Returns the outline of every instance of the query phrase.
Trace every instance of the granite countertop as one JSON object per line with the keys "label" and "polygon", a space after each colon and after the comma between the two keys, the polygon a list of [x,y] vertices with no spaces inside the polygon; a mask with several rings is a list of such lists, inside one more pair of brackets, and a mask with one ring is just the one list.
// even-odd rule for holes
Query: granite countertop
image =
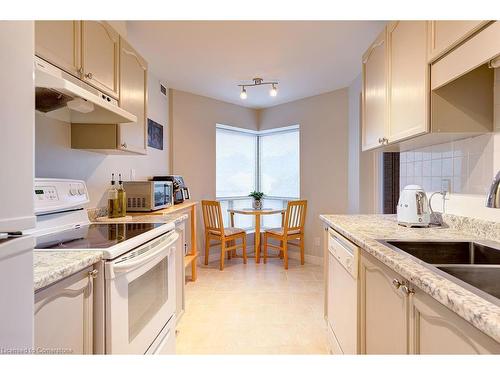
{"label": "granite countertop", "polygon": [[408,240],[467,240],[496,239],[500,235],[497,224],[493,224],[494,233],[489,232],[488,236],[482,236],[483,231],[477,228],[478,221],[469,221],[455,218],[450,221],[450,225],[445,225],[441,227],[419,228],[408,228],[397,225],[396,215],[320,215],[321,220],[404,277],[416,286],[453,311],[480,330],[500,343],[500,306],[492,303],[447,279],[405,254],[394,250],[377,241],[379,239]]}
{"label": "granite countertop", "polygon": [[101,260],[102,258],[102,252],[96,251],[66,251],[34,250],[34,287],[35,291],[45,287],[77,272]]}

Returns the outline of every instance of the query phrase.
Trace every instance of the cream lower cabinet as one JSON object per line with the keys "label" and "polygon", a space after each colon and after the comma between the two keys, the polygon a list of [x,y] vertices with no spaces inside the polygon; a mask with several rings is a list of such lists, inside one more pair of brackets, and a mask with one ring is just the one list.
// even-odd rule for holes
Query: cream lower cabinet
{"label": "cream lower cabinet", "polygon": [[359,281],[360,285],[360,348],[362,354],[409,354],[408,331],[408,298],[397,285],[404,282],[399,275],[368,254],[363,252],[360,263]]}
{"label": "cream lower cabinet", "polygon": [[500,344],[476,328],[452,311],[434,299],[426,293],[415,287],[397,273],[389,268],[373,257],[363,251],[360,264],[361,352],[365,354],[500,354]]}
{"label": "cream lower cabinet", "polygon": [[93,354],[93,268],[89,267],[53,285],[39,291],[35,295],[34,339],[36,351],[41,354]]}
{"label": "cream lower cabinet", "polygon": [[474,327],[469,323],[447,308],[419,289],[415,289],[410,298],[410,345],[414,354],[500,354],[500,344]]}

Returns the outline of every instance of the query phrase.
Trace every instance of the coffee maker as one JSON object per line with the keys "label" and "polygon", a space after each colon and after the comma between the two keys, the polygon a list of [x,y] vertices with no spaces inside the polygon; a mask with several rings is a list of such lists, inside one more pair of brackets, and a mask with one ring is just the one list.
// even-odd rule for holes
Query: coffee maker
{"label": "coffee maker", "polygon": [[176,204],[183,203],[185,200],[190,199],[190,195],[189,190],[185,185],[183,177],[179,175],[167,175],[165,176],[154,176],[152,180],[155,181],[168,181],[172,182],[173,186],[174,205]]}

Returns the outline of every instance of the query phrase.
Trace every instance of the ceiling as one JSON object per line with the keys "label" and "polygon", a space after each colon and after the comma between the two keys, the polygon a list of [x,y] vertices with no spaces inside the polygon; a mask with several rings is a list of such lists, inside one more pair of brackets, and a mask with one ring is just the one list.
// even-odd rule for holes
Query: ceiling
{"label": "ceiling", "polygon": [[[128,38],[148,61],[150,67],[169,87],[253,108],[264,108],[348,86],[361,70],[361,56],[386,23],[381,21],[127,21]],[[273,98],[269,94],[269,86],[248,88],[248,99],[240,100],[237,84],[249,82],[254,77],[278,81],[278,96]]]}

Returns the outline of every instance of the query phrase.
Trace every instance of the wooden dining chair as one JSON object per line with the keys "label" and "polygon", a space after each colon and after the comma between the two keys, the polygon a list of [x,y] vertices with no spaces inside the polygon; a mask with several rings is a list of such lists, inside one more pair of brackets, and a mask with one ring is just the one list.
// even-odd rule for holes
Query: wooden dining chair
{"label": "wooden dining chair", "polygon": [[[274,228],[265,230],[264,235],[264,263],[267,263],[268,253],[268,247],[279,250],[279,254],[273,258],[278,257],[284,259],[284,268],[288,270],[288,246],[291,245],[299,247],[300,251],[301,265],[304,265],[304,227],[307,208],[307,200],[289,201],[281,228]],[[279,245],[274,245],[268,241],[272,239],[279,241]],[[298,240],[298,243],[289,241]]]}
{"label": "wooden dining chair", "polygon": [[[232,251],[240,247],[242,248],[243,262],[247,264],[246,241],[246,233],[244,229],[233,227],[224,228],[222,213],[220,202],[214,201],[202,200],[202,208],[205,231],[205,265],[208,265],[209,251],[211,247],[216,245],[220,242],[221,249],[220,260],[220,270],[223,270],[225,253],[227,252],[229,259],[231,256]],[[216,240],[217,242],[211,243],[212,240]],[[239,244],[235,241],[239,239]]]}

